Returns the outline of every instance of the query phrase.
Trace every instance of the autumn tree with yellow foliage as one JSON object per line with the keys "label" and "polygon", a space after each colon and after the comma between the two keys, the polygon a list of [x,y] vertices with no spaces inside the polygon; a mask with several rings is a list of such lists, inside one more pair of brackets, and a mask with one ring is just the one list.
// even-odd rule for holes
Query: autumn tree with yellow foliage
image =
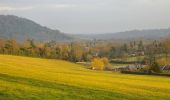
{"label": "autumn tree with yellow foliage", "polygon": [[157,61],[161,66],[165,66],[170,65],[170,60],[165,58],[160,58],[162,59],[158,59]]}
{"label": "autumn tree with yellow foliage", "polygon": [[103,58],[95,57],[97,58],[93,58],[91,64],[92,62],[92,69],[95,70],[103,70],[109,65],[109,61],[108,58],[104,57]]}

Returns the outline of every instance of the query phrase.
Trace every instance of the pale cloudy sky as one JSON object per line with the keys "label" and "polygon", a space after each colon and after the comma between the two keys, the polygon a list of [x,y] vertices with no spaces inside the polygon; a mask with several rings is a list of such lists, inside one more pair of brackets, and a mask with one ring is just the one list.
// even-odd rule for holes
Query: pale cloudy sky
{"label": "pale cloudy sky", "polygon": [[170,27],[170,0],[0,0],[0,14],[6,14],[15,15],[27,18],[32,20],[44,26],[50,27],[50,28],[54,29],[58,29],[64,32],[69,33],[100,33],[113,32],[129,30],[136,29],[140,29],[161,28],[165,28]]}

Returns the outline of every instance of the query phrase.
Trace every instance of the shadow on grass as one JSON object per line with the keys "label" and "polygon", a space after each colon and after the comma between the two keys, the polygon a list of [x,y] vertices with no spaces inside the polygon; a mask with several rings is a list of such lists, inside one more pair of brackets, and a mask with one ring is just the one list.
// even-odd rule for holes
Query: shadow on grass
{"label": "shadow on grass", "polygon": [[[57,91],[61,91],[63,93],[58,94],[54,93],[43,92],[40,94],[33,94],[35,98],[33,99],[30,95],[30,97],[28,96],[29,94],[23,99],[26,100],[32,100],[30,99],[36,100],[40,99],[40,100],[44,99],[42,100],[66,100],[64,99],[71,100],[106,100],[111,100],[116,99],[114,100],[121,99],[133,99],[137,98],[131,95],[127,95],[119,93],[109,91],[93,89],[79,87],[56,83],[55,82],[51,82],[40,80],[29,78],[20,77],[16,76],[11,76],[7,74],[0,74],[0,80],[1,80],[14,83],[20,84],[37,87],[41,89],[53,89]],[[3,91],[0,91],[0,100],[6,100],[3,98],[10,99],[11,94],[10,96],[9,94],[7,95],[3,94]],[[22,98],[18,99],[19,97],[17,98],[12,98],[12,100],[19,100]]]}

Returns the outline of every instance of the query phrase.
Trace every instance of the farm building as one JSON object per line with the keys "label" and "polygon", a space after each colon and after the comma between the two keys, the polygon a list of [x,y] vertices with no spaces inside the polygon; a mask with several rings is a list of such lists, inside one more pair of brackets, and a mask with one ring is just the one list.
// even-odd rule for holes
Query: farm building
{"label": "farm building", "polygon": [[170,66],[162,66],[162,71],[167,72],[165,71],[170,71]]}

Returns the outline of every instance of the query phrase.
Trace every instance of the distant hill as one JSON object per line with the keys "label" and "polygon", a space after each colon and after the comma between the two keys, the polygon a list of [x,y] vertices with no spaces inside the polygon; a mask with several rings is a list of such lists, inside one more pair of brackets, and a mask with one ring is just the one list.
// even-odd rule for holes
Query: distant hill
{"label": "distant hill", "polygon": [[42,26],[30,20],[11,15],[0,15],[0,38],[4,38],[11,39],[11,38],[15,39],[19,41],[22,41],[28,39],[33,39],[37,41],[52,41],[50,40],[59,41],[67,41],[72,39],[71,37],[63,33],[62,33],[58,30],[53,30],[49,28]]}
{"label": "distant hill", "polygon": [[82,39],[99,39],[104,40],[108,39],[106,40],[111,39],[136,39],[140,38],[147,39],[159,39],[167,37],[170,37],[170,28],[166,28],[168,29],[154,29],[150,30],[152,29],[148,30],[135,30],[122,32],[112,33],[95,34],[78,34],[74,36]]}
{"label": "distant hill", "polygon": [[33,39],[37,41],[41,41],[43,42],[52,40],[61,42],[66,41],[85,39],[89,40],[96,39],[104,40],[115,39],[124,39],[128,40],[141,38],[146,39],[158,39],[168,37],[170,36],[170,28],[164,29],[137,30],[128,31],[122,32],[112,33],[94,34],[83,34],[71,35],[65,34],[61,32],[58,30],[53,30],[49,28],[42,26],[28,19],[22,18],[16,16],[10,15],[0,15],[0,38],[13,39],[15,39],[19,41],[23,41],[29,39]]}

